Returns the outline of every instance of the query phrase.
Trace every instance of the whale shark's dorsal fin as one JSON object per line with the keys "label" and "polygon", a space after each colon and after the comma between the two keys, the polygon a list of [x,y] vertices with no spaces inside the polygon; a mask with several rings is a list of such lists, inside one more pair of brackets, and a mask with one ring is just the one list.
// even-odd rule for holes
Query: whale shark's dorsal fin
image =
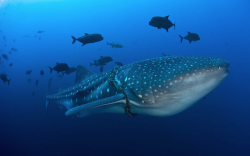
{"label": "whale shark's dorsal fin", "polygon": [[77,68],[76,73],[75,84],[82,82],[83,80],[91,76],[92,75],[94,74],[86,68],[80,65],[78,65]]}

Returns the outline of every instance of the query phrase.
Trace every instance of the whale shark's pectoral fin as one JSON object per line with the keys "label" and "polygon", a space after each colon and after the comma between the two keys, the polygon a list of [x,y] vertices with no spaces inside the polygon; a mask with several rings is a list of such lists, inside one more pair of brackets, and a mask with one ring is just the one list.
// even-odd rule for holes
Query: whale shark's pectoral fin
{"label": "whale shark's pectoral fin", "polygon": [[89,103],[78,106],[68,110],[65,114],[67,116],[75,114],[78,114],[80,117],[85,116],[92,114],[97,113],[108,108],[112,107],[116,105],[121,105],[121,106],[125,104],[124,95],[122,94],[116,94],[118,95],[114,95],[114,96],[102,99]]}

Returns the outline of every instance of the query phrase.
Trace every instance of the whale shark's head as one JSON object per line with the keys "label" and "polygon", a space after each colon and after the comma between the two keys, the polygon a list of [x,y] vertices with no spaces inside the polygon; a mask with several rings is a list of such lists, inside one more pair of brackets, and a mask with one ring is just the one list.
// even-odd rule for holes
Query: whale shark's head
{"label": "whale shark's head", "polygon": [[138,62],[121,68],[121,72],[118,73],[117,78],[128,96],[130,100],[131,112],[157,116],[166,116],[175,114],[187,108],[210,92],[224,80],[229,73],[228,71],[229,63],[223,59],[211,57],[178,56],[166,56],[168,57],[157,58]]}

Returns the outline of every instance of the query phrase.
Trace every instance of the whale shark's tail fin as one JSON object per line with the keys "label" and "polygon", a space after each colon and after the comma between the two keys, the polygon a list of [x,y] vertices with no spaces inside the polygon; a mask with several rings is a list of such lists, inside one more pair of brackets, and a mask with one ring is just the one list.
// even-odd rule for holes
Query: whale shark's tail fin
{"label": "whale shark's tail fin", "polygon": [[[47,93],[45,94],[49,95],[50,93],[50,88],[52,79],[51,77],[48,83]],[[49,102],[50,101],[46,100],[46,114],[48,117],[48,106]]]}

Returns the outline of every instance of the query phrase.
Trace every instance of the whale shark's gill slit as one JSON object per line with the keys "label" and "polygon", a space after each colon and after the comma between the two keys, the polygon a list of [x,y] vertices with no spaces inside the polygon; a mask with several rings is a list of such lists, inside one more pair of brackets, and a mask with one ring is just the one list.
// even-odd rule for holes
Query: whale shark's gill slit
{"label": "whale shark's gill slit", "polygon": [[[133,80],[132,80],[134,83],[135,84],[131,83],[132,88],[131,86],[130,89],[129,89],[131,93],[130,94],[130,100],[134,100],[140,102],[140,104],[144,104],[150,102],[146,97],[145,94],[148,95],[147,91],[148,93],[147,87],[150,83],[149,82],[148,76],[150,73],[151,72],[147,70],[148,66],[149,65],[144,62],[146,61],[142,62],[140,63],[142,64],[135,64],[134,69],[135,70],[131,70],[131,75],[134,75],[133,71],[136,71],[136,74]],[[137,104],[139,104],[138,102]]]}
{"label": "whale shark's gill slit", "polygon": [[122,94],[116,94],[118,95],[114,95],[114,96],[99,100],[78,106],[68,110],[65,114],[67,116],[80,113],[79,115],[82,116],[84,116],[92,114],[97,113],[103,110],[113,106],[119,104],[123,105],[125,103],[123,97],[124,99],[124,95]]}
{"label": "whale shark's gill slit", "polygon": [[148,72],[147,77],[146,75],[145,80],[146,84],[144,84],[145,89],[143,90],[145,90],[145,94],[144,95],[147,100],[148,98],[148,102],[151,104],[155,102],[155,98],[153,92],[153,87],[152,89],[153,83],[153,78],[152,80],[154,73],[155,72],[151,70],[152,66],[151,62],[147,63],[149,64],[147,68],[149,69]]}

